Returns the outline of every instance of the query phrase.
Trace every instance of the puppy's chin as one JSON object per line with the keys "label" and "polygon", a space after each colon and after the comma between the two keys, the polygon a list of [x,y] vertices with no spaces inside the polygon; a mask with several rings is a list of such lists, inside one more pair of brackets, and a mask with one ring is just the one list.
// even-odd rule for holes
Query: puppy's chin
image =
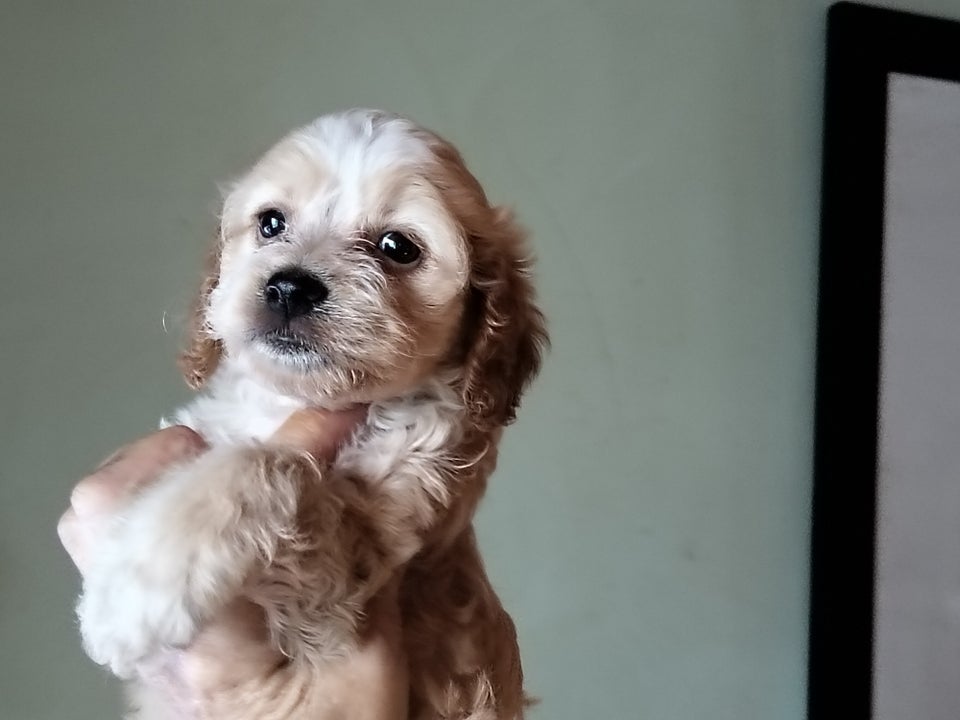
{"label": "puppy's chin", "polygon": [[227,356],[234,368],[260,385],[284,395],[302,400],[308,404],[331,408],[345,407],[354,404],[381,401],[400,395],[414,388],[429,376],[434,369],[425,362],[405,364],[403,368],[387,364],[376,367],[364,367],[362,363],[336,358],[302,338],[267,335],[227,349]]}
{"label": "puppy's chin", "polygon": [[252,349],[255,353],[280,366],[301,373],[309,373],[321,368],[326,364],[325,357],[316,343],[307,335],[285,328],[279,328],[258,334],[256,338],[252,340]]}

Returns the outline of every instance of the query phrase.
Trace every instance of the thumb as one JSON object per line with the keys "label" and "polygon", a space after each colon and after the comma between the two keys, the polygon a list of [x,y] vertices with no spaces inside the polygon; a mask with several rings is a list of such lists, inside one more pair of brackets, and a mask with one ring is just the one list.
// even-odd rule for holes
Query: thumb
{"label": "thumb", "polygon": [[365,418],[368,409],[368,405],[358,405],[342,410],[335,411],[316,408],[309,408],[293,413],[274,434],[271,438],[272,442],[294,447],[308,452],[316,458],[322,460],[332,460],[341,445],[348,440]]}

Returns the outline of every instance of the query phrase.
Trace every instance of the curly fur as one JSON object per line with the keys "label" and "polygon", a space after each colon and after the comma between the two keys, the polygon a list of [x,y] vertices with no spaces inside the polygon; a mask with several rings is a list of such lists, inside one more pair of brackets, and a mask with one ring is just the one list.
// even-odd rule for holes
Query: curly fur
{"label": "curly fur", "polygon": [[[205,622],[239,597],[261,608],[271,637],[303,687],[322,687],[336,657],[348,657],[364,632],[372,607],[386,603],[399,613],[406,709],[414,720],[510,720],[522,718],[525,703],[516,633],[485,572],[471,523],[494,466],[502,428],[514,419],[522,391],[538,370],[547,334],[534,298],[523,236],[508,212],[492,206],[452,145],[402,118],[375,111],[352,111],[323,118],[283,140],[235,185],[226,199],[210,266],[199,295],[188,347],[180,361],[187,383],[203,392],[173,418],[205,435],[213,449],[141,493],[114,523],[87,578],[78,610],[85,647],[92,658],[125,677],[135,676],[165,649],[190,642]],[[331,289],[324,309],[302,322],[303,352],[283,353],[265,346],[262,284],[273,271],[293,265],[322,276]],[[301,452],[269,444],[267,439],[293,411],[310,405],[337,407],[368,402],[367,420],[332,464],[320,463]],[[406,230],[422,244],[423,260],[415,269],[394,268],[370,251],[377,231],[396,227]],[[291,219],[283,243],[266,244],[256,236],[255,214],[265,207],[281,206]],[[140,689],[141,718],[162,717],[155,700]],[[321,699],[297,717],[332,717]],[[272,717],[249,706],[235,717]]]}

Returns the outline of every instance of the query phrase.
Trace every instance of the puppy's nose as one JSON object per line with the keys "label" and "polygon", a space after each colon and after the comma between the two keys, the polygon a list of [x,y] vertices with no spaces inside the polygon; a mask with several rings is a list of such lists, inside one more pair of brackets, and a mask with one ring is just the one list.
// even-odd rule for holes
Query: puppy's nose
{"label": "puppy's nose", "polygon": [[324,302],[330,292],[321,280],[313,275],[298,269],[289,269],[277,272],[267,281],[263,292],[266,305],[273,312],[290,319],[307,314]]}

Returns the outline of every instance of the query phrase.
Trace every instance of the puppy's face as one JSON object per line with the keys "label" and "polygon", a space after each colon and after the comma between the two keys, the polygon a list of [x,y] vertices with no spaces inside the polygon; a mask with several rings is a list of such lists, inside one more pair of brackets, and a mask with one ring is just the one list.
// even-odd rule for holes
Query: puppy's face
{"label": "puppy's face", "polygon": [[[454,149],[438,137],[405,120],[373,111],[355,111],[324,117],[280,142],[231,190],[224,204],[216,261],[201,296],[193,346],[184,357],[190,384],[201,385],[222,356],[279,390],[314,402],[342,403],[382,399],[410,388],[442,366],[458,369],[466,403],[508,420],[522,385],[536,369],[545,337],[520,254],[522,239],[505,214],[489,206],[483,192]],[[490,383],[503,385],[503,393],[488,393]],[[487,370],[499,376],[491,382]]]}
{"label": "puppy's face", "polygon": [[370,399],[402,390],[427,374],[448,354],[462,319],[468,272],[468,253],[463,230],[438,185],[444,170],[425,139],[403,121],[361,115],[323,120],[286,139],[268,153],[234,189],[223,208],[220,280],[211,295],[207,321],[230,357],[283,388],[312,396],[346,400]]}

